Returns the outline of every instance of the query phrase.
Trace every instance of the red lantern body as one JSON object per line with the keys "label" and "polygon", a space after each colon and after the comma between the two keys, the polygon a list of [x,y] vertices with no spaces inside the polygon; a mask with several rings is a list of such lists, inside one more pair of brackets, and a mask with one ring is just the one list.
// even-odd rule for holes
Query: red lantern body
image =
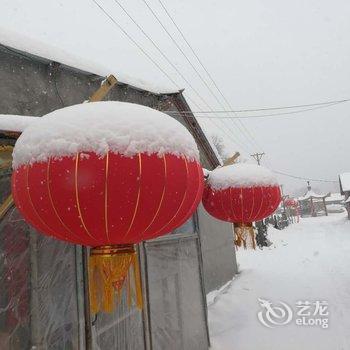
{"label": "red lantern body", "polygon": [[264,186],[244,187],[238,188],[236,187],[219,190],[214,190],[208,185],[206,185],[204,190],[203,199],[203,204],[208,213],[220,220],[226,221],[239,224],[247,224],[252,222],[261,220],[272,214],[277,208],[281,200],[281,194],[279,186]]}
{"label": "red lantern body", "polygon": [[169,154],[163,156],[140,154],[129,158],[110,152],[102,157],[90,152],[37,163],[30,165],[23,165],[14,171],[12,181],[12,189],[15,202],[27,221],[42,233],[58,239],[82,245],[94,246],[137,243],[143,240],[154,238],[169,232],[181,225],[192,215],[201,198],[203,190],[203,172],[199,163]]}

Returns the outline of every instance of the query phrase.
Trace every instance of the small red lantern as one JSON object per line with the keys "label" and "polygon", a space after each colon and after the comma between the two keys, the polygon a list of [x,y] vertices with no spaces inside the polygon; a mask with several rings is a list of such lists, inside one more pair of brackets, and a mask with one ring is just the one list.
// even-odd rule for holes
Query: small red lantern
{"label": "small red lantern", "polygon": [[[27,221],[42,233],[61,240],[92,247],[89,267],[91,303],[92,311],[112,311],[114,304],[113,287],[120,291],[127,276],[130,265],[134,265],[134,277],[138,274],[134,244],[166,234],[184,223],[194,212],[201,198],[203,189],[203,172],[198,160],[198,150],[189,132],[177,121],[164,114],[146,107],[126,103],[108,102],[99,102],[70,107],[51,113],[31,127],[25,130],[19,139],[14,152],[14,171],[12,181],[12,189],[15,203]],[[139,279],[135,278],[137,301],[140,307],[141,301]]]}
{"label": "small red lantern", "polygon": [[[252,227],[252,222],[261,220],[272,214],[277,208],[281,200],[281,194],[279,186],[274,176],[268,169],[252,164],[239,163],[234,165],[218,168],[211,172],[205,186],[203,197],[203,204],[208,213],[220,220],[231,222],[236,224],[236,244],[246,243],[245,237],[249,234],[254,238],[254,233]],[[255,248],[254,240],[252,238],[252,244]]]}
{"label": "small red lantern", "polygon": [[298,207],[298,203],[295,199],[291,198],[288,198],[284,200],[284,202],[287,207],[291,207],[295,208]]}
{"label": "small red lantern", "polygon": [[299,204],[297,200],[293,198],[287,198],[285,199],[284,200],[284,204],[290,211],[290,212],[292,215],[297,217],[297,221],[299,224],[300,217]]}

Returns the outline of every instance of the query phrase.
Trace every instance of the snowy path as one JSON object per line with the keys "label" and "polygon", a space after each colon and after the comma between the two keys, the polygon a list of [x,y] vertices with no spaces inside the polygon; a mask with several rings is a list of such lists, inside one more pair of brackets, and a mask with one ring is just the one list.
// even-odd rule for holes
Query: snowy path
{"label": "snowy path", "polygon": [[[241,272],[226,292],[218,296],[213,304],[209,306],[209,324],[211,335],[212,349],[217,350],[319,350],[350,350],[350,222],[346,220],[345,214],[334,214],[328,217],[308,218],[281,231],[269,229],[270,238],[275,244],[269,249],[250,251],[238,251],[237,256]],[[299,300],[312,302],[324,300],[328,302],[329,320],[329,328],[323,329],[319,326],[301,326],[295,324],[297,309],[296,304]],[[293,312],[293,320],[287,325],[279,325],[274,328],[267,328],[259,322],[257,315],[262,309],[257,298],[268,300],[274,305],[279,305],[280,300],[289,305]]]}

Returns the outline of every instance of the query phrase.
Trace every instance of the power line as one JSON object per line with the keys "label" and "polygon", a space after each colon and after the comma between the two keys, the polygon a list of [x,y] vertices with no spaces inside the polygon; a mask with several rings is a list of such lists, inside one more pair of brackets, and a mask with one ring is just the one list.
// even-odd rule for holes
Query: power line
{"label": "power line", "polygon": [[[325,102],[309,104],[279,107],[268,107],[253,109],[244,109],[238,110],[234,109],[228,110],[221,110],[207,111],[203,110],[199,111],[191,111],[191,113],[197,113],[208,114],[213,113],[217,114],[230,113],[253,112],[258,111],[281,110],[288,109],[292,109],[304,107],[322,106],[326,107],[331,106],[335,104],[339,104],[343,103],[348,102],[350,101],[350,99],[345,99],[343,100],[337,100]],[[241,116],[238,118],[242,118]]]}
{"label": "power line", "polygon": [[[321,106],[327,107],[331,106],[335,104],[342,103],[350,101],[350,99],[343,100],[324,102],[312,104],[308,104],[289,106],[267,108],[253,109],[248,109],[238,111],[240,112],[250,112],[270,110],[276,110],[297,108],[310,107],[316,107],[314,108],[309,108],[304,110],[287,113],[277,113],[268,115],[252,116],[247,116],[243,118],[252,117],[268,117],[299,113],[321,108]],[[193,48],[165,6],[161,0],[158,1],[178,31],[205,72],[233,113],[239,112],[233,110],[230,104],[222,92],[209,72],[206,68]],[[173,41],[174,43],[182,53],[200,78],[207,87],[211,93],[219,103],[222,106],[221,102],[217,98],[204,80],[199,73],[192,64],[184,53],[182,49],[178,46],[176,42],[169,33],[145,0],[142,0],[150,10],[157,20]],[[275,172],[285,176],[287,176],[303,180],[308,180],[324,182],[338,182],[331,180],[309,179],[280,172],[276,171]],[[253,156],[255,157],[259,165],[260,160],[264,153],[256,153]],[[236,117],[244,129],[248,134],[248,130],[242,122],[239,117]],[[219,113],[226,113],[228,112],[224,107],[224,111],[220,111]],[[211,111],[207,113],[216,113],[217,111]],[[233,119],[232,117],[228,117],[228,119]],[[225,129],[221,129],[226,132]]]}
{"label": "power line", "polygon": [[[217,119],[217,121],[222,123],[224,128],[225,128],[228,130],[223,132],[227,135],[235,140],[234,142],[244,149],[249,153],[249,151],[247,147],[247,144],[241,139],[237,136],[238,135],[238,132],[236,136],[236,130],[232,129],[231,126],[225,124],[223,119],[219,117],[207,117],[207,119],[211,121],[211,122]],[[221,130],[225,130],[217,124],[215,125],[221,129]],[[192,117],[196,118],[196,116],[190,115],[190,117]],[[228,135],[227,131],[231,133],[231,135]],[[174,113],[170,112],[169,112],[170,115]],[[238,142],[237,143],[237,139],[240,139]],[[175,114],[178,114],[178,112],[175,112]]]}
{"label": "power line", "polygon": [[311,108],[299,110],[298,111],[286,112],[282,113],[264,114],[256,116],[244,116],[238,117],[243,119],[254,118],[261,118],[274,117],[278,117],[288,115],[297,114],[305,112],[312,111],[329,107],[339,104],[341,102],[337,102],[332,104],[327,105],[323,105]]}
{"label": "power line", "polygon": [[150,36],[150,35],[146,33],[142,26],[138,24],[138,23],[129,13],[126,9],[118,0],[114,0],[114,1],[122,10],[137,27],[143,34],[151,43],[162,56],[171,66],[181,77],[195,93],[199,98],[202,102],[206,104],[205,100],[189,81],[176,66],[160,48]]}
{"label": "power line", "polygon": [[[223,119],[221,121],[226,127],[226,129],[227,127],[229,131],[231,130],[232,135],[233,133],[234,128],[232,124],[228,123],[227,122],[226,126],[224,122],[226,121],[229,122],[229,120]],[[248,154],[251,152],[247,149],[249,148],[246,148],[246,144],[243,144],[245,145],[241,148],[245,149]],[[212,120],[211,118],[210,120]]]}
{"label": "power line", "polygon": [[[190,87],[196,94],[204,104],[212,110],[205,100],[200,94],[186,78],[181,72],[170,60],[159,47],[154,41],[145,31],[129,13],[125,7],[117,0],[114,0],[114,1],[130,19],[137,27],[143,34],[152,44],[162,56],[176,71],[182,78]],[[233,135],[234,140],[236,137],[231,130],[232,134],[230,137],[230,140]],[[198,106],[192,99],[191,101],[192,103],[197,105]],[[220,127],[217,124],[213,123],[216,127]]]}
{"label": "power line", "polygon": [[210,87],[197,69],[188,57],[176,40],[163,23],[153,9],[146,0],[142,0],[142,1],[147,7],[153,16],[160,25],[171,40],[186,60],[190,65],[199,78],[208,89],[211,94],[216,100],[220,105],[221,103]]}
{"label": "power line", "polygon": [[[106,10],[100,3],[95,0],[92,0],[95,4],[104,14],[106,16],[115,24],[134,45],[155,65],[172,83],[180,89],[178,85],[162,67],[151,57],[135,39],[116,21]],[[192,99],[188,97],[188,98],[196,107],[200,109],[200,108]],[[189,111],[182,111],[182,112],[178,114],[191,112]],[[211,107],[204,101],[209,108]],[[223,129],[220,127],[221,131],[226,129]],[[233,136],[228,134],[230,138]],[[234,136],[233,134],[234,138],[237,138]],[[217,127],[219,127],[218,124]]]}
{"label": "power line", "polygon": [[[249,151],[243,143],[237,139],[230,129],[229,129],[227,125],[224,124],[224,121],[219,119],[218,122],[221,121],[223,125],[223,126],[214,123],[214,127],[215,126],[221,130],[229,139],[230,141],[238,146],[238,149],[242,149],[249,153]],[[215,119],[213,118],[211,119],[208,120],[213,123]]]}
{"label": "power line", "polygon": [[90,0],[95,3],[95,4],[105,15],[106,16],[118,27],[129,40],[133,42],[142,53],[160,70],[178,89],[181,89],[178,85],[164,70],[147,52],[143,49],[141,45],[139,45],[137,41],[131,37],[125,29],[108,13],[102,5],[95,0]]}
{"label": "power line", "polygon": [[[164,4],[161,0],[158,0],[158,1],[169,18],[191,51],[194,56],[197,60],[219,93],[230,109],[232,109],[231,105],[230,104],[209,71],[205,66],[192,46],[185,36],[183,32],[177,24],[173,17],[172,16],[169,12]],[[261,148],[258,144],[254,137],[244,124],[239,118],[238,121],[239,123],[243,129],[243,133],[246,132],[248,136],[247,138],[250,143],[255,147]],[[239,129],[241,128],[238,125]],[[254,144],[255,141],[255,146]]]}
{"label": "power line", "polygon": [[[160,66],[158,62],[154,60],[146,50],[126,31],[107,11],[100,3],[95,0],[92,0],[95,5],[104,13],[104,15],[108,17],[123,33],[144,55],[180,90],[180,87],[170,75]],[[152,43],[163,56],[163,57],[167,57],[166,56],[156,44],[136,22],[127,12],[118,1],[114,0],[138,27],[142,32]],[[193,87],[191,88],[198,94],[200,98],[207,106],[212,112],[212,109]],[[190,98],[188,99],[198,108],[199,106]],[[168,58],[167,61],[175,67]],[[188,80],[185,79],[186,82],[189,83]],[[155,17],[157,15],[154,13]],[[177,68],[175,69],[179,72]],[[181,74],[183,78],[185,77]],[[171,35],[170,33],[167,34]],[[191,84],[188,85],[192,86]],[[233,137],[236,138],[236,136]]]}
{"label": "power line", "polygon": [[[144,35],[160,53],[166,60],[176,71],[182,78],[190,87],[196,94],[203,103],[212,111],[213,110],[206,101],[201,95],[186,78],[180,71],[170,60],[159,47],[154,41],[136,21],[128,12],[124,6],[117,0],[114,1],[132,21]],[[157,16],[148,3],[144,1],[144,2],[151,12],[156,18],[159,23],[166,32],[172,38],[174,43],[181,52],[185,56],[187,60],[196,71],[195,66],[193,66],[188,58],[182,50],[176,41],[167,30],[161,21]],[[211,92],[215,98],[216,97],[212,91]],[[198,75],[199,73],[197,70],[196,72]],[[207,85],[208,89],[211,88]],[[237,137],[233,134],[234,138]],[[220,103],[218,99],[216,100]]]}
{"label": "power line", "polygon": [[[323,105],[327,105],[331,104],[349,102],[350,100],[350,99],[345,99],[341,100],[335,100],[323,102],[306,104],[296,105],[287,106],[273,107],[269,107],[254,109],[250,109],[236,110],[236,112],[251,112],[258,111],[277,110],[290,109],[306,107],[318,106]],[[220,112],[223,113],[223,112],[224,111]]]}
{"label": "power line", "polygon": [[[224,119],[257,118],[277,116],[285,115],[290,114],[300,113],[320,108],[325,108],[333,105],[350,101],[350,99],[346,99],[342,100],[325,102],[314,104],[310,104],[291,106],[277,107],[246,110],[240,110],[234,111],[231,107],[231,111],[212,111],[214,110],[194,112],[190,111],[184,111],[181,113],[200,113],[204,114],[215,113],[226,113],[230,112],[234,113],[239,112],[258,111],[265,110],[286,109],[303,107],[316,106],[315,108],[310,108],[298,111],[288,112],[284,113],[268,114],[256,116],[224,117],[217,117],[199,116],[205,118],[210,119],[210,121],[214,122],[214,119]],[[121,27],[117,21],[95,0],[92,0],[99,9],[122,31],[126,37],[134,43],[137,47],[175,86],[180,89],[179,85],[175,82],[167,72],[143,49],[141,45],[136,42],[123,27]],[[306,180],[318,182],[329,182],[336,183],[337,181],[333,180],[315,179],[302,177],[281,172],[277,171],[274,171],[275,173],[293,178],[302,180]],[[226,129],[222,128],[217,124],[217,128],[218,127],[228,135],[231,140],[231,135],[227,133]],[[155,14],[148,5],[146,1],[142,0],[147,6],[155,16]],[[158,18],[159,22],[167,33],[171,36],[171,35],[162,24]],[[199,74],[197,70],[193,67],[197,72]],[[170,115],[173,112],[169,112]],[[119,4],[118,1],[114,0]],[[144,35],[146,33],[143,31]]]}
{"label": "power line", "polygon": [[186,38],[179,26],[176,23],[174,19],[169,12],[162,1],[158,0],[158,1],[171,21],[174,25],[181,36],[186,43],[197,60],[212,82],[223,98],[227,104],[229,104],[228,103],[225,97],[214,80],[211,75],[202,62],[198,55],[195,51],[192,46]]}
{"label": "power line", "polygon": [[[196,74],[206,87],[210,93],[215,99],[224,110],[225,108],[211,88],[191,61],[176,40],[163,23],[153,9],[146,0],[142,0],[153,16],[177,48],[186,60],[190,65]],[[249,142],[251,142],[250,138],[248,137],[244,134],[244,130],[241,130],[243,136],[246,137]],[[165,8],[164,4],[161,4],[163,8],[164,10]],[[174,23],[175,22],[172,18],[172,22]],[[185,39],[186,43],[188,43],[187,39],[186,41]],[[183,32],[182,35],[184,37]],[[167,14],[169,15],[168,11]],[[175,27],[179,28],[178,26]],[[254,144],[253,147],[255,147]]]}
{"label": "power line", "polygon": [[[223,122],[226,121],[219,118],[208,118],[208,121],[212,123],[215,127],[222,131],[228,138],[231,143],[236,145],[237,148],[237,146],[239,147],[235,150],[243,149],[248,153],[250,152],[246,146],[246,144],[242,143],[242,141],[237,138],[230,125],[227,125]],[[222,126],[217,123],[221,122]],[[211,137],[210,134],[209,137]],[[168,113],[170,112],[165,112]]]}
{"label": "power line", "polygon": [[310,178],[293,175],[286,173],[274,170],[272,170],[274,173],[285,176],[301,180],[306,181],[322,182],[331,183],[336,183],[339,181],[335,180],[317,179]]}
{"label": "power line", "polygon": [[[115,24],[132,43],[151,61],[169,80],[180,90],[181,88],[171,77],[141,46],[114,18],[108,13],[102,5],[95,0],[90,0],[95,3],[98,8]],[[200,108],[196,102],[194,101],[189,97],[188,98],[196,107],[200,109]],[[149,38],[156,47],[161,51],[153,41]],[[184,111],[181,113],[187,113],[191,111],[189,111]],[[146,35],[144,31],[142,32]]]}
{"label": "power line", "polygon": [[[301,113],[329,107],[343,103],[342,101],[338,102],[330,103],[326,105],[316,105],[316,107],[298,110],[296,111],[278,113],[266,114],[255,115],[241,116],[221,116],[217,117],[209,116],[208,115],[212,113],[218,114],[225,113],[234,113],[238,112],[234,110],[228,111],[191,111],[191,113],[195,114],[194,118],[200,118],[223,119],[249,119],[258,118],[277,117],[285,115],[297,114]],[[176,112],[169,112],[172,113],[178,113]]]}

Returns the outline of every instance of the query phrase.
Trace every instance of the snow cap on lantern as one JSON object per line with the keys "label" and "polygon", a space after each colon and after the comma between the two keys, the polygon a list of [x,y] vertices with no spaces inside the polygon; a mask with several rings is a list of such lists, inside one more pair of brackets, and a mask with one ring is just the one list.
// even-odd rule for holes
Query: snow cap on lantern
{"label": "snow cap on lantern", "polygon": [[236,164],[215,169],[215,170],[210,172],[208,180],[210,187],[217,190],[221,190],[229,188],[237,188],[265,186],[274,186],[279,184],[274,174],[268,169],[264,167],[253,164],[247,163],[239,163]]}
{"label": "snow cap on lantern", "polygon": [[170,154],[185,157],[189,160],[199,160],[199,153],[194,139],[184,126],[173,118],[159,111],[141,105],[121,102],[107,102],[84,103],[56,110],[42,117],[39,122],[27,127],[17,141],[13,156],[13,164],[14,170],[22,165],[45,161],[52,157],[57,158],[65,156],[74,156],[79,152],[93,152],[100,156],[106,155],[109,151],[130,157],[139,153],[163,155]]}
{"label": "snow cap on lantern", "polygon": [[[134,245],[140,241],[158,237],[171,231],[185,222],[193,213],[201,198],[203,190],[203,172],[199,162],[199,153],[194,139],[183,125],[169,116],[156,110],[140,105],[118,102],[95,102],[78,105],[54,111],[25,129],[15,145],[13,157],[12,191],[16,205],[28,222],[42,233],[61,240],[93,247],[89,263],[91,305],[92,311],[112,311],[114,306],[113,288],[121,290],[130,266],[134,266],[134,276],[138,276]],[[139,305],[143,300],[137,292]]]}
{"label": "snow cap on lantern", "polygon": [[206,183],[203,198],[203,204],[207,211],[213,216],[221,220],[237,223],[249,223],[260,220],[268,216],[275,211],[279,204],[281,199],[280,189],[276,178],[270,170],[258,165],[246,163],[239,163],[233,165],[221,167],[211,171]]}

